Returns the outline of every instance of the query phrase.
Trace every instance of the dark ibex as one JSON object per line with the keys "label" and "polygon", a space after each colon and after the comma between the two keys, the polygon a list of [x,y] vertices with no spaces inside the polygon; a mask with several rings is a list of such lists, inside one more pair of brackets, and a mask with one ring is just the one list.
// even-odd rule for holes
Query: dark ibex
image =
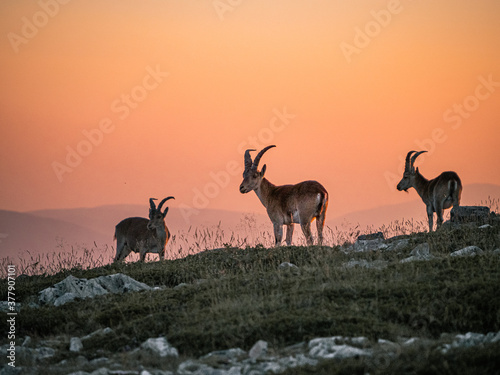
{"label": "dark ibex", "polygon": [[430,233],[433,229],[433,213],[436,212],[437,216],[437,228],[439,228],[443,222],[443,210],[452,207],[455,209],[460,205],[461,194],[462,190],[462,183],[457,173],[450,171],[444,172],[434,179],[428,180],[420,174],[419,169],[414,167],[415,159],[421,154],[428,151],[411,151],[407,154],[403,177],[397,186],[398,191],[406,190],[413,187],[426,205]]}
{"label": "dark ibex", "polygon": [[145,218],[137,217],[126,218],[116,225],[114,238],[117,242],[116,255],[113,261],[123,261],[131,252],[140,253],[140,261],[144,261],[145,257],[147,253],[158,253],[160,261],[164,259],[165,249],[166,244],[170,237],[170,234],[165,224],[164,219],[168,211],[168,207],[161,213],[161,209],[164,203],[170,199],[175,199],[171,196],[162,200],[157,209],[154,202],[155,198],[150,198],[149,220]]}
{"label": "dark ibex", "polygon": [[260,159],[267,150],[277,146],[272,145],[266,147],[259,152],[253,162],[249,153],[256,150],[250,149],[246,150],[244,158],[245,168],[242,182],[239,189],[242,195],[253,190],[267,210],[268,215],[274,226],[275,246],[281,246],[283,231],[283,225],[287,225],[286,240],[287,245],[291,245],[294,226],[294,222],[300,224],[308,245],[313,245],[313,237],[311,231],[311,222],[316,219],[319,246],[323,240],[323,230],[328,202],[328,193],[324,187],[316,181],[306,181],[293,185],[275,186],[264,177],[266,165],[258,172],[258,166]]}

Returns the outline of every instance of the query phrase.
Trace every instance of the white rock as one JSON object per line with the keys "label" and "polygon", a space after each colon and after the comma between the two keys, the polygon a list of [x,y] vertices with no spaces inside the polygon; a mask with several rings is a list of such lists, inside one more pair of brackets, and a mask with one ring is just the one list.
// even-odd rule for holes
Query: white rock
{"label": "white rock", "polygon": [[469,246],[451,253],[450,256],[456,257],[457,256],[472,256],[479,255],[484,253],[483,250],[476,246]]}
{"label": "white rock", "polygon": [[39,302],[43,304],[53,304],[57,306],[73,301],[77,298],[85,299],[86,298],[92,298],[109,293],[122,293],[130,291],[151,290],[151,287],[143,283],[137,281],[124,274],[119,273],[114,275],[102,276],[90,280],[84,279],[79,279],[71,275],[65,279],[51,287],[45,289],[40,292],[39,298]]}
{"label": "white rock", "polygon": [[25,337],[22,344],[20,345],[24,347],[30,346],[30,345],[32,342],[32,340],[30,336],[25,336]]}
{"label": "white rock", "polygon": [[181,363],[178,367],[177,372],[180,375],[186,375],[203,374],[207,374],[211,373],[208,371],[213,370],[213,369],[207,365],[198,361],[192,360],[191,359]]}
{"label": "white rock", "polygon": [[106,367],[102,367],[92,372],[91,375],[109,375],[109,371]]}
{"label": "white rock", "polygon": [[492,227],[490,224],[485,224],[478,227],[480,229],[484,229]]}
{"label": "white rock", "polygon": [[173,289],[176,290],[186,287],[190,286],[189,285],[188,283],[183,283],[185,282],[181,283],[175,286]]}
{"label": "white rock", "polygon": [[369,343],[369,339],[365,337],[361,336],[362,337],[354,337],[349,339],[349,342],[353,345],[363,346],[367,346]]}
{"label": "white rock", "polygon": [[160,337],[156,338],[151,338],[147,340],[141,344],[141,348],[149,350],[158,355],[162,357],[172,356],[173,357],[178,357],[179,355],[178,350],[174,347],[169,344],[165,337]]}
{"label": "white rock", "polygon": [[410,255],[422,257],[426,257],[430,256],[430,251],[429,244],[427,243],[422,243],[417,246],[411,251]]}
{"label": "white rock", "polygon": [[263,357],[267,354],[268,347],[268,343],[266,341],[260,340],[259,339],[253,346],[250,350],[248,356],[253,359],[257,359]]}
{"label": "white rock", "polygon": [[318,364],[318,360],[310,358],[303,354],[298,354],[295,356],[290,356],[282,358],[281,357],[278,361],[281,366],[285,368],[293,368],[305,366],[310,366],[314,367]]}
{"label": "white rock", "polygon": [[399,239],[401,240],[396,240],[389,244],[389,248],[386,250],[397,251],[398,251],[406,247],[409,243],[409,239]]}
{"label": "white rock", "polygon": [[422,243],[424,244],[420,244],[413,249],[410,254],[410,257],[401,260],[400,263],[405,263],[409,262],[418,261],[429,260],[433,258],[433,257],[430,253],[429,243]]}
{"label": "white rock", "polygon": [[288,262],[284,262],[279,265],[280,270],[281,269],[299,269],[299,267],[292,263]]}
{"label": "white rock", "polygon": [[114,331],[109,327],[105,327],[107,328],[97,330],[81,338],[82,342],[83,341],[87,340],[96,336],[103,336],[111,333]]}
{"label": "white rock", "polygon": [[38,359],[44,359],[53,357],[56,353],[54,349],[49,347],[42,347],[35,349]]}
{"label": "white rock", "polygon": [[72,352],[79,352],[83,347],[83,345],[81,339],[77,337],[72,337],[70,340],[70,346],[69,350]]}
{"label": "white rock", "polygon": [[313,358],[326,359],[341,359],[359,356],[366,356],[370,355],[370,351],[357,348],[349,345],[343,344],[340,345],[336,343],[345,341],[341,336],[333,336],[335,337],[314,339],[310,341],[308,345],[309,349],[309,356]]}
{"label": "white rock", "polygon": [[66,303],[74,301],[77,297],[74,293],[66,293],[61,296],[57,298],[53,301],[54,306],[60,306],[66,304]]}
{"label": "white rock", "polygon": [[493,343],[499,342],[500,340],[500,331],[498,332],[490,332],[488,333],[486,338],[488,342]]}
{"label": "white rock", "polygon": [[418,338],[415,337],[411,338],[407,340],[403,343],[403,346],[410,346],[415,344],[419,342],[421,340]]}
{"label": "white rock", "polygon": [[366,240],[362,240],[358,239],[354,244],[354,251],[359,252],[364,252],[382,250],[389,248],[389,245],[385,244],[384,239],[380,238],[376,239]]}

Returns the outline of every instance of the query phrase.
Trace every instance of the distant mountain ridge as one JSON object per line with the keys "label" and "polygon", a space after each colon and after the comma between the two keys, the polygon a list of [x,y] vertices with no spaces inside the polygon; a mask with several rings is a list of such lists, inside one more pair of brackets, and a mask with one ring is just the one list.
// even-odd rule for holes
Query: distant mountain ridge
{"label": "distant mountain ridge", "polygon": [[[114,246],[114,226],[124,218],[135,216],[148,217],[148,207],[143,205],[125,205],[109,205],[90,208],[55,209],[19,212],[0,210],[0,257],[12,257],[17,258],[18,254],[27,251],[34,253],[51,253],[67,246],[91,246],[95,243],[99,247]],[[368,226],[375,229],[392,221],[401,219],[426,220],[425,206],[413,189],[408,193],[412,200],[408,202],[363,210],[335,217],[335,208],[332,204],[327,214],[326,225],[332,229],[338,228],[345,229],[359,225],[361,231]],[[272,233],[272,226],[262,206],[256,202],[256,213],[249,213],[210,209],[199,210],[197,214],[192,214],[186,221],[186,214],[178,207],[170,207],[167,217],[167,225],[173,234],[179,231],[186,233],[189,228],[202,228],[218,226],[219,222],[224,229],[236,231],[247,225],[245,215],[254,220],[257,228],[264,228]],[[500,186],[488,184],[473,184],[465,186],[462,198],[462,205],[474,205],[485,204],[489,197],[500,200]],[[296,228],[294,238],[301,236],[300,229]]]}

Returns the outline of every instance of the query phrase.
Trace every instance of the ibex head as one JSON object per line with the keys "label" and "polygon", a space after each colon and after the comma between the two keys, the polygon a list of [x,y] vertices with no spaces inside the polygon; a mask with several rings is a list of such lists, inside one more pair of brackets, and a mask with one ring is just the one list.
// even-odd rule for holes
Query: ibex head
{"label": "ibex head", "polygon": [[[420,152],[413,151],[409,151],[406,157],[405,165],[405,169],[403,175],[403,177],[399,183],[398,182],[397,189],[400,191],[406,191],[414,185],[414,177],[418,171],[418,167],[416,170],[413,164],[418,156],[423,153],[428,151],[418,151]],[[413,152],[415,154],[412,156]]]}
{"label": "ibex head", "polygon": [[164,219],[168,211],[168,207],[165,208],[164,212],[161,212],[161,208],[166,201],[170,199],[175,199],[174,197],[170,196],[161,201],[157,208],[153,200],[158,200],[155,198],[150,198],[149,223],[148,221],[147,228],[150,230],[152,230],[165,225],[164,223]]}
{"label": "ibex head", "polygon": [[244,156],[245,168],[243,175],[243,180],[241,184],[239,189],[242,194],[244,194],[256,189],[259,187],[266,170],[266,165],[264,164],[261,170],[262,171],[258,171],[258,166],[261,158],[266,151],[271,148],[276,147],[275,145],[271,145],[266,147],[259,152],[253,161],[250,155],[250,151],[257,151],[254,149],[247,149]]}

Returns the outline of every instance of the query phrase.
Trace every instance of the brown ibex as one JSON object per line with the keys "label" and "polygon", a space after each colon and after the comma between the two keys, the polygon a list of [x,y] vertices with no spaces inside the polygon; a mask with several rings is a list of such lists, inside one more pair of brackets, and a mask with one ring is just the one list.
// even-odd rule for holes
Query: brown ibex
{"label": "brown ibex", "polygon": [[245,168],[242,182],[238,190],[243,194],[254,191],[266,209],[274,228],[275,246],[281,246],[283,231],[283,225],[287,225],[286,242],[290,247],[295,223],[300,224],[308,245],[313,245],[313,237],[311,231],[311,222],[316,219],[319,246],[323,241],[323,230],[328,202],[328,193],[324,187],[316,181],[306,181],[293,185],[275,186],[264,177],[266,165],[258,172],[258,166],[260,159],[267,150],[277,146],[273,145],[266,147],[259,152],[253,162],[250,155],[251,149],[246,150],[244,158]]}
{"label": "brown ibex", "polygon": [[436,212],[437,216],[437,228],[439,228],[443,222],[443,210],[452,207],[455,209],[460,205],[461,194],[462,190],[462,183],[457,173],[450,171],[444,172],[434,179],[428,180],[420,174],[419,169],[414,167],[415,159],[421,154],[428,151],[409,151],[406,157],[405,168],[403,177],[397,186],[398,191],[407,190],[412,187],[416,190],[422,200],[426,204],[429,227],[429,232],[433,231],[433,213]]}
{"label": "brown ibex", "polygon": [[140,253],[140,261],[144,261],[145,257],[147,253],[158,253],[160,261],[164,259],[165,249],[166,244],[170,237],[170,234],[165,224],[164,219],[168,211],[168,207],[161,213],[161,209],[164,203],[170,199],[175,199],[171,196],[162,200],[156,208],[154,201],[157,198],[150,198],[149,220],[141,217],[131,217],[123,220],[115,226],[115,238],[117,242],[116,255],[113,261],[123,261],[131,252]]}

